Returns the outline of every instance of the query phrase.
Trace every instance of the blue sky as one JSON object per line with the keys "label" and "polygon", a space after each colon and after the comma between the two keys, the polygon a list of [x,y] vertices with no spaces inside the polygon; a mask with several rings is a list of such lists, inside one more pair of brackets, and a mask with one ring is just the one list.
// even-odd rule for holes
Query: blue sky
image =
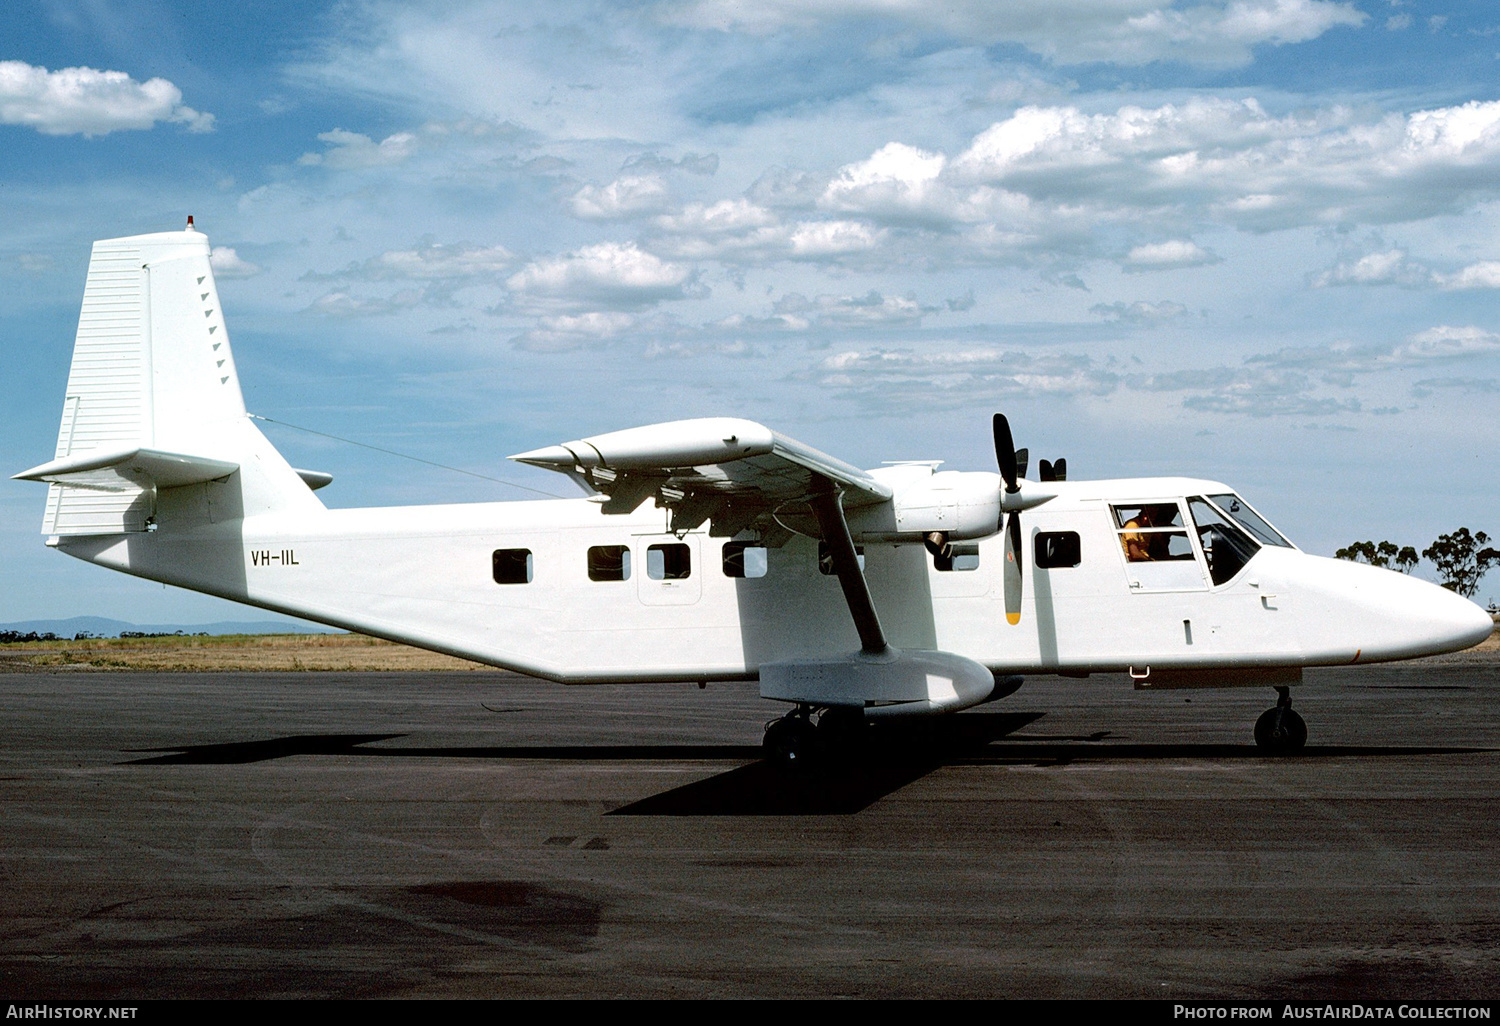
{"label": "blue sky", "polygon": [[[250,410],[268,417],[565,495],[566,482],[504,461],[506,454],[639,423],[706,415],[749,416],[854,463],[937,457],[960,469],[991,469],[989,414],[1002,409],[1035,455],[1066,455],[1074,478],[1185,473],[1230,481],[1309,552],[1372,537],[1420,547],[1460,525],[1500,535],[1493,450],[1500,425],[1500,10],[1489,4],[1312,0],[965,0],[939,5],[901,0],[664,0],[658,3],[319,3],[230,5],[55,0],[9,11],[0,51],[0,375],[0,452],[13,473],[51,457],[91,240],[180,227],[190,212],[215,245],[221,295]],[[244,617],[240,608],[74,563],[42,546],[40,485],[0,483],[0,622],[92,613],[148,623]],[[523,498],[529,493],[272,425],[266,430],[294,463],[335,473],[325,501],[339,506]]]}

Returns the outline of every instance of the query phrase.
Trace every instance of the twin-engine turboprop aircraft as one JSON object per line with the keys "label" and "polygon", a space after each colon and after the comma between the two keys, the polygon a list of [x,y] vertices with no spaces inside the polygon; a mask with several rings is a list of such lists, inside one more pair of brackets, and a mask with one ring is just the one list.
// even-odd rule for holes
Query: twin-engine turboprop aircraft
{"label": "twin-engine turboprop aircraft", "polygon": [[565,683],[758,679],[762,695],[793,707],[766,730],[767,749],[784,763],[800,762],[868,723],[940,716],[1010,694],[1020,674],[1126,674],[1141,688],[1274,686],[1280,698],[1255,726],[1256,742],[1274,751],[1300,748],[1307,730],[1288,698],[1304,667],[1416,657],[1466,648],[1490,635],[1491,617],[1467,599],[1402,574],[1301,553],[1227,484],[1184,478],[1069,481],[1061,459],[1030,481],[1004,416],[993,419],[999,473],[938,471],[938,462],[904,462],[864,471],[750,421],[724,418],[651,425],[550,446],[511,458],[568,475],[589,493],[582,499],[330,510],[313,494],[330,476],[290,467],[246,413],[209,261],[209,243],[189,229],[94,243],[54,460],[15,476],[50,483],[43,532],[59,551],[115,570]]}

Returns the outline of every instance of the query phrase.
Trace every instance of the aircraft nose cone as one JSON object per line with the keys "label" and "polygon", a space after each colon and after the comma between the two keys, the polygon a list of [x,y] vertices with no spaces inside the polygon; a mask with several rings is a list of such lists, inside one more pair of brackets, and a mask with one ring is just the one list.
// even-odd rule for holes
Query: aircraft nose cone
{"label": "aircraft nose cone", "polygon": [[1432,654],[1462,650],[1478,644],[1490,636],[1495,626],[1490,614],[1470,600],[1442,587],[1413,579],[1407,579],[1401,596],[1406,621],[1424,638]]}
{"label": "aircraft nose cone", "polygon": [[1456,609],[1453,615],[1453,625],[1455,650],[1472,647],[1488,639],[1495,630],[1495,623],[1490,613],[1468,599],[1461,599],[1464,608]]}
{"label": "aircraft nose cone", "polygon": [[1489,637],[1495,627],[1489,615],[1473,602],[1437,585],[1396,572],[1342,560],[1304,555],[1297,565],[1286,567],[1289,576],[1295,575],[1304,603],[1303,641],[1309,657],[1332,662],[1352,658],[1359,662],[1403,659],[1454,652],[1476,645]]}

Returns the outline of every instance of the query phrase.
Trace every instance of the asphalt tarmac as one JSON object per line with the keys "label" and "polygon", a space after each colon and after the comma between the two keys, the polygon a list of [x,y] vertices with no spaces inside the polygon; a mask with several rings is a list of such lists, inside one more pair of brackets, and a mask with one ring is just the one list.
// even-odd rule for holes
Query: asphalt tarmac
{"label": "asphalt tarmac", "polygon": [[758,761],[763,722],[780,710],[745,684],[568,688],[504,674],[290,674],[0,673],[0,998],[65,1000],[182,997],[800,997],[1493,998],[1500,994],[1499,662],[1458,661],[1311,672],[1293,700],[1310,725],[1309,747],[1297,757],[1263,757],[1251,744],[1251,724],[1275,697],[1271,690],[1134,693],[1123,679],[1034,679],[1009,699],[959,715],[944,736],[904,740],[849,768],[794,779]]}

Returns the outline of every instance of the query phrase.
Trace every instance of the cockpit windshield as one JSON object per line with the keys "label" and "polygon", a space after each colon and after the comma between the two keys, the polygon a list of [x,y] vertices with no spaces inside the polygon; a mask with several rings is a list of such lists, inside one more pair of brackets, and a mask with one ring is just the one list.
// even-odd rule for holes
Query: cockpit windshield
{"label": "cockpit windshield", "polygon": [[1292,547],[1290,543],[1238,496],[1232,493],[1210,495],[1209,499],[1225,514],[1231,518],[1262,544],[1280,547]]}
{"label": "cockpit windshield", "polygon": [[1194,496],[1187,500],[1210,571],[1210,575],[1214,585],[1221,585],[1232,579],[1259,550],[1260,545],[1217,509],[1202,497]]}

